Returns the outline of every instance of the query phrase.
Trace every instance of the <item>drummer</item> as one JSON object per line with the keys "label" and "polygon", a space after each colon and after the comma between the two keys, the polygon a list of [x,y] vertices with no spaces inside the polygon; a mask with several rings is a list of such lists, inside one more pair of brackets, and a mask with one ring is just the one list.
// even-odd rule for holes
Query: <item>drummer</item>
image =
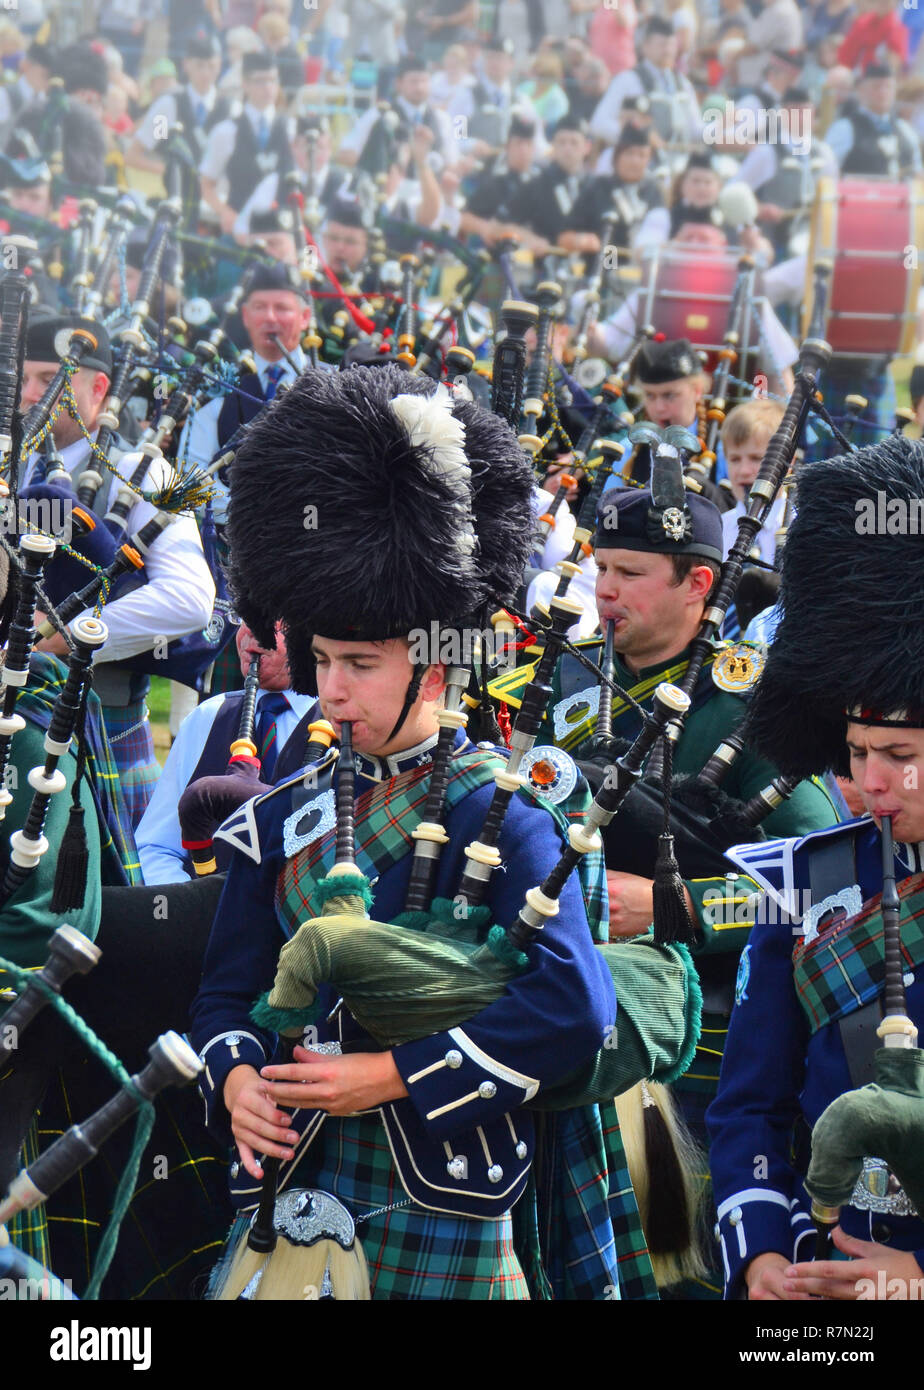
{"label": "drummer", "polygon": [[[772,392],[791,392],[794,382],[792,368],[798,357],[796,346],[767,301],[762,299],[760,308],[755,314],[756,321],[749,338],[758,345],[758,356],[755,365],[748,364],[749,375],[760,374],[766,378],[765,387]],[[596,326],[591,337],[591,351],[617,363],[629,352],[645,320],[647,292],[638,288],[628,296],[620,308]],[[727,236],[724,230],[710,223],[687,221],[680,226],[677,233],[666,245],[695,252],[722,252],[727,246]],[[756,229],[743,229],[737,240],[748,249],[749,233],[753,233],[753,243],[762,240]],[[690,276],[695,275],[695,264],[691,259]],[[691,304],[696,297],[691,285]]]}

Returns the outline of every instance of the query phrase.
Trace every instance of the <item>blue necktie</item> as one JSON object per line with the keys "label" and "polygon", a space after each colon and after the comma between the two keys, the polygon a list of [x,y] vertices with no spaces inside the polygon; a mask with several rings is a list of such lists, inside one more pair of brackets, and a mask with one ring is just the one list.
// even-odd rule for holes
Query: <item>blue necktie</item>
{"label": "blue necktie", "polygon": [[194,119],[197,126],[204,126],[207,116],[207,108],[203,100],[196,101],[194,112]]}
{"label": "blue necktie", "polygon": [[258,135],[258,142],[260,151],[263,152],[266,150],[269,140],[269,124],[265,115],[261,119]]}
{"label": "blue necktie", "polygon": [[272,780],[279,748],[276,717],[289,708],[289,702],[284,694],[277,692],[270,692],[263,695],[260,700],[255,732],[255,742],[262,767],[262,780],[267,783]]}
{"label": "blue necktie", "polygon": [[266,382],[264,396],[265,402],[271,402],[274,398],[277,390],[278,384],[284,372],[283,364],[277,363],[269,365],[265,372]]}

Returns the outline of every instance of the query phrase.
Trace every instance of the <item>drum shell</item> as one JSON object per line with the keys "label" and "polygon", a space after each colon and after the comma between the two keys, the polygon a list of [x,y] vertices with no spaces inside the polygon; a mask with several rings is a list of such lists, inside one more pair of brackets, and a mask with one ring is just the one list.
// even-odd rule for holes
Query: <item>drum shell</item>
{"label": "drum shell", "polygon": [[643,321],[651,323],[669,340],[687,338],[693,346],[706,355],[705,372],[714,372],[727,330],[740,258],[735,254],[707,252],[698,247],[695,254],[663,250],[655,257],[650,270]]}
{"label": "drum shell", "polygon": [[913,179],[901,184],[873,178],[820,179],[813,212],[804,304],[803,334],[807,333],[812,299],[812,278],[816,261],[829,261],[833,267],[824,333],[836,356],[857,357],[893,356],[911,352],[914,343],[917,298],[922,276],[918,262],[924,239],[924,180]]}

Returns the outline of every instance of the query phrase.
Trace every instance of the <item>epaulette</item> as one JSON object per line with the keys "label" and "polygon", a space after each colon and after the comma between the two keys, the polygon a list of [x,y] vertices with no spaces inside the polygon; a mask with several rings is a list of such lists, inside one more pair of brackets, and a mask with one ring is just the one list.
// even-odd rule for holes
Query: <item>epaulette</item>
{"label": "epaulette", "polygon": [[854,837],[866,830],[873,823],[868,815],[853,820],[814,830],[802,836],[735,845],[725,851],[725,856],[735,867],[744,871],[794,920],[799,919],[797,890],[802,886],[797,880],[795,857],[808,847],[842,837]]}
{"label": "epaulette", "polygon": [[336,761],[336,749],[331,749],[323,760],[285,779],[260,795],[251,798],[229,816],[214,833],[213,840],[221,840],[257,863],[262,861],[262,850],[256,816],[257,809],[282,793],[288,793],[292,799],[300,790],[316,788],[318,777]]}
{"label": "epaulette", "polygon": [[767,657],[766,647],[762,643],[740,640],[716,643],[712,672],[712,679],[717,688],[727,693],[744,694],[756,685],[765,666]]}

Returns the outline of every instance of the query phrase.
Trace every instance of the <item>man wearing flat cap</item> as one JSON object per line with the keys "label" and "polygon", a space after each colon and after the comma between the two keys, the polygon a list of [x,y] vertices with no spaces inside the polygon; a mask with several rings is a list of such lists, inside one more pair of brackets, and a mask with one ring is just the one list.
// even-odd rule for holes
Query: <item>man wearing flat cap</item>
{"label": "man wearing flat cap", "polygon": [[[147,549],[144,572],[147,583],[105,604],[105,618],[110,634],[94,665],[94,685],[102,703],[104,719],[133,825],[139,822],[158,772],[145,698],[150,677],[132,669],[132,659],[150,653],[159,642],[167,642],[204,628],[210,619],[216,591],[204,555],[193,515],[183,512]],[[59,348],[67,346],[71,330],[79,325],[97,341],[70,380],[76,419],[67,405],[59,411],[52,432],[75,491],[82,473],[92,467],[105,471],[92,452],[87,436],[95,442],[113,371],[111,349],[105,329],[96,321],[48,315],[31,318],[26,343],[22,398],[23,412],[39,401],[60,366]],[[97,492],[92,509],[100,519],[107,513],[123,479],[131,476],[139,462],[138,454],[120,453],[117,446],[110,456],[112,472]],[[47,458],[33,452],[26,459],[22,485],[39,485],[45,477]],[[128,515],[127,532],[131,536],[155,514],[154,506],[139,498]],[[146,489],[163,485],[163,465],[154,461],[141,485]],[[58,634],[37,646],[59,656],[67,654],[64,639]],[[66,558],[58,555],[48,567],[49,581]]]}

